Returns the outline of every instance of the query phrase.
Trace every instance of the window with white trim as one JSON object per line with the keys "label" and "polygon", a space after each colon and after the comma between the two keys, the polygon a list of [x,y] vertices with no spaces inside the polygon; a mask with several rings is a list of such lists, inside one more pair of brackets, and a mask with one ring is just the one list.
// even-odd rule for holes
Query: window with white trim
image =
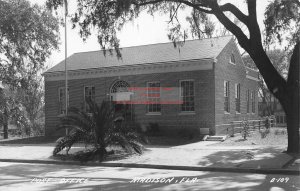
{"label": "window with white trim", "polygon": [[224,112],[230,113],[230,92],[229,85],[229,81],[224,81]]}
{"label": "window with white trim", "polygon": [[147,96],[148,102],[147,106],[148,113],[159,113],[161,112],[160,95],[161,93],[160,82],[148,82],[147,85]]}
{"label": "window with white trim", "polygon": [[235,84],[235,98],[236,112],[239,113],[240,113],[240,84]]}
{"label": "window with white trim", "polygon": [[230,62],[231,64],[235,64],[236,62],[234,54],[232,53],[230,57]]}
{"label": "window with white trim", "polygon": [[[59,110],[59,114],[65,114],[66,112],[66,104],[65,87],[60,87],[58,90],[58,95],[59,93],[58,98]],[[69,87],[68,89],[67,102],[67,106],[69,106]]]}
{"label": "window with white trim", "polygon": [[87,101],[89,100],[93,102],[95,101],[95,87],[93,86],[85,86],[84,89],[84,103],[85,107],[84,107],[86,112],[89,113],[91,113],[91,110]]}
{"label": "window with white trim", "polygon": [[180,82],[180,96],[181,100],[183,103],[181,105],[181,111],[184,112],[191,112],[195,111],[195,106],[194,96],[195,92],[194,88],[194,80],[183,80],[181,81]]}
{"label": "window with white trim", "polygon": [[251,94],[252,110],[252,113],[255,113],[255,91],[252,91]]}
{"label": "window with white trim", "polygon": [[246,96],[247,108],[247,113],[250,113],[250,91],[249,88],[246,92]]}

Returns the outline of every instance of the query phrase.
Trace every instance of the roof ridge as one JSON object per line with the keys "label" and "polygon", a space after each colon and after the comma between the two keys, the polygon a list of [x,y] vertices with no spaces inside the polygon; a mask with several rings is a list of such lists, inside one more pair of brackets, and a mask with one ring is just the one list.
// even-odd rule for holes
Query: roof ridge
{"label": "roof ridge", "polygon": [[[227,35],[210,38],[196,39],[186,40],[184,45],[181,51],[175,51],[168,46],[172,45],[172,42],[168,42],[153,44],[142,45],[129,47],[123,47],[121,48],[123,56],[122,62],[114,57],[113,59],[108,52],[106,57],[102,54],[104,50],[98,50],[74,53],[67,58],[69,63],[70,63],[68,69],[73,70],[87,68],[111,66],[132,65],[144,63],[151,63],[171,61],[198,59],[209,57],[214,57],[218,56],[225,46],[233,39],[233,35]],[[46,71],[47,72],[64,70],[64,65],[63,60],[57,64]],[[105,51],[112,51],[113,55],[115,55],[114,49],[108,49]],[[146,51],[141,51],[142,50],[148,50]]]}
{"label": "roof ridge", "polygon": [[[132,46],[120,47],[120,50],[125,49],[140,47],[150,46],[166,44],[170,44],[174,42],[162,42],[160,43],[154,43],[150,44],[138,45]],[[210,40],[220,38],[229,37],[233,37],[233,35],[224,35],[222,36],[213,37],[209,38],[196,39],[192,39],[183,41],[178,41],[181,42],[186,42],[202,40]],[[100,48],[100,50],[86,51],[73,53],[76,54],[86,53],[97,52],[110,51],[110,50],[114,51],[116,49],[107,49],[103,50],[103,49],[101,50]]]}

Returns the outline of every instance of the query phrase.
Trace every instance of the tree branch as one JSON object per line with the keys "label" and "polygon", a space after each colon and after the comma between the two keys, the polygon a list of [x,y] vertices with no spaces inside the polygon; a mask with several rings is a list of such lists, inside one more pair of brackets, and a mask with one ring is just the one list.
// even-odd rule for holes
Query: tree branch
{"label": "tree branch", "polygon": [[170,15],[170,19],[169,23],[171,23],[172,22],[174,17],[176,17],[176,20],[178,20],[177,17],[177,12],[181,4],[182,3],[179,3],[176,8],[173,14],[172,15],[171,17]]}
{"label": "tree branch", "polygon": [[256,4],[256,0],[247,0],[248,9],[249,17],[249,25],[252,27],[248,27],[250,35],[250,37],[251,41],[255,41],[255,43],[260,44],[261,44],[261,34],[257,20]]}
{"label": "tree branch", "polygon": [[199,11],[209,14],[213,14],[212,10],[209,10],[205,8],[209,8],[207,5],[203,4],[195,4],[191,2],[184,0],[177,0],[180,2],[193,8]]}
{"label": "tree branch", "polygon": [[223,12],[219,6],[216,0],[211,0],[210,2],[209,0],[209,5],[212,10],[212,11],[217,18],[225,27],[228,30],[234,35],[236,36],[239,43],[244,49],[248,51],[250,49],[249,40],[247,37],[239,27],[231,21],[230,20]]}
{"label": "tree branch", "polygon": [[249,27],[249,25],[248,16],[247,16],[240,11],[237,7],[230,3],[227,3],[225,4],[221,6],[220,5],[220,9],[224,12],[228,11],[230,12],[248,27]]}
{"label": "tree branch", "polygon": [[[180,3],[187,5],[199,11],[209,14],[213,14],[213,12],[211,10],[205,9],[210,7],[208,7],[203,4],[196,4],[186,0],[177,0],[176,2]],[[152,1],[147,1],[140,3],[136,2],[136,1],[131,4],[133,4],[137,6],[142,6],[158,3],[165,1],[171,2],[175,2],[176,1],[172,0],[150,0]]]}

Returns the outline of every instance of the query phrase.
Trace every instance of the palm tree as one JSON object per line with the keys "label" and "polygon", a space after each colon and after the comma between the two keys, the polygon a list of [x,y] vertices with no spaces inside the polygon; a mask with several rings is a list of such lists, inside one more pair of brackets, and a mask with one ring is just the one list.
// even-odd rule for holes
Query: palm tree
{"label": "palm tree", "polygon": [[74,143],[82,142],[86,145],[92,146],[92,149],[87,152],[87,160],[96,158],[101,161],[108,155],[107,147],[116,146],[121,148],[128,153],[136,153],[141,154],[143,151],[143,147],[142,142],[145,142],[142,136],[138,133],[136,127],[123,120],[122,113],[116,113],[113,108],[110,102],[105,101],[99,106],[93,101],[87,100],[90,109],[90,113],[85,112],[73,107],[69,108],[69,112],[68,115],[61,117],[59,128],[67,128],[70,130],[68,135],[65,136],[58,139],[56,146],[53,152],[54,156],[64,149],[68,152]]}

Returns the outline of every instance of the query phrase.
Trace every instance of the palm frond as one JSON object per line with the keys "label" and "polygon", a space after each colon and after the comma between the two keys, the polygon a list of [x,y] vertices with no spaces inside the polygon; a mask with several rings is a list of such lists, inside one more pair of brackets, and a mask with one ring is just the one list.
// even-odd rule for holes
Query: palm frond
{"label": "palm frond", "polygon": [[[116,113],[110,102],[104,101],[98,106],[94,101],[90,100],[86,100],[89,105],[89,113],[85,112],[73,107],[69,109],[69,114],[60,118],[60,123],[59,128],[70,128],[70,134],[59,139],[53,152],[53,155],[55,155],[64,149],[66,149],[67,153],[74,143],[82,142],[86,145],[90,145],[93,147],[85,153],[82,153],[82,161],[91,159],[95,157],[102,161],[107,154],[106,150],[107,146],[119,146],[129,153],[136,153],[141,154],[144,148],[142,144],[143,140],[145,140],[137,130],[136,123],[128,123],[124,121],[123,113]],[[121,119],[118,123],[116,119]]]}
{"label": "palm frond", "polygon": [[129,141],[130,146],[133,148],[136,153],[141,154],[142,154],[144,150],[144,146],[139,142],[135,141],[130,142],[132,141]]}
{"label": "palm frond", "polygon": [[67,154],[68,152],[72,146],[76,141],[76,140],[75,136],[65,136],[60,138],[56,141],[56,145],[53,151],[53,154],[54,156],[64,149],[66,148]]}

